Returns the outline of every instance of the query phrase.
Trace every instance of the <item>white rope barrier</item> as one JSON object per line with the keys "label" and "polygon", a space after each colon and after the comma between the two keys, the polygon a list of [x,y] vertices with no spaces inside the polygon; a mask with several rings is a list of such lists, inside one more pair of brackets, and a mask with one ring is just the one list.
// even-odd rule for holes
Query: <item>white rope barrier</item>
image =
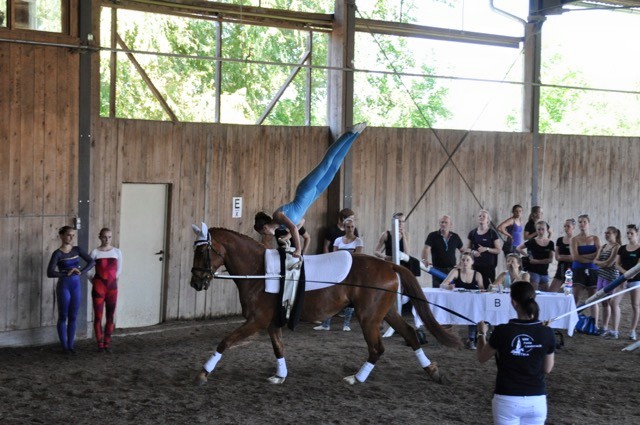
{"label": "white rope barrier", "polygon": [[[635,287],[627,288],[619,292],[609,295],[605,297],[596,299],[596,300],[580,306],[575,309],[565,313],[553,319],[549,320],[549,323],[577,312],[581,311],[594,305],[601,302],[617,296],[621,295],[626,292],[636,289],[640,288],[640,287]],[[589,301],[592,297],[586,301]]]}

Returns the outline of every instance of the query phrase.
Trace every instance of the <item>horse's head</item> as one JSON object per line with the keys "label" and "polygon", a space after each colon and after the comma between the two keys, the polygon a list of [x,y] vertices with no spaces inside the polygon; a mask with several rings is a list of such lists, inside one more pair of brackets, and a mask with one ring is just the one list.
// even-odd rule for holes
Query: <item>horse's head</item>
{"label": "horse's head", "polygon": [[203,289],[207,290],[213,277],[214,273],[224,262],[224,249],[220,246],[215,246],[210,235],[207,227],[205,223],[201,223],[201,227],[194,225],[191,226],[196,234],[196,240],[194,243],[194,260],[192,269],[191,286],[198,291]]}

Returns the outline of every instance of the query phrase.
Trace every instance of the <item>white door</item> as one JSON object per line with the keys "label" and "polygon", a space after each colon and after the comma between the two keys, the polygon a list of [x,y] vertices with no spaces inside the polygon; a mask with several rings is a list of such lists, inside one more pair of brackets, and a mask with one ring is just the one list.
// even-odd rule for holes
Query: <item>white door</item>
{"label": "white door", "polygon": [[123,257],[123,269],[118,284],[118,295],[115,324],[119,328],[136,327],[153,325],[161,322],[162,316],[165,234],[168,202],[168,186],[164,184],[123,184],[121,199],[120,246]]}

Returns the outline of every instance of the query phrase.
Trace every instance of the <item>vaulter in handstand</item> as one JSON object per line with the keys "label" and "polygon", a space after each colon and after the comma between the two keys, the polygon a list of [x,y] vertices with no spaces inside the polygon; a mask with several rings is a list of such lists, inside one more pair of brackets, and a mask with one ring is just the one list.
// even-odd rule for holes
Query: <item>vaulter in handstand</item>
{"label": "vaulter in handstand", "polygon": [[272,217],[264,212],[256,213],[254,224],[254,229],[261,234],[269,234],[273,235],[278,227],[284,227],[289,230],[295,250],[292,256],[301,257],[301,247],[298,229],[304,224],[304,215],[308,209],[327,188],[335,176],[353,143],[366,127],[366,123],[361,123],[354,126],[351,130],[346,132],[335,142],[328,149],[320,163],[298,184],[293,201],[279,207],[274,213]]}

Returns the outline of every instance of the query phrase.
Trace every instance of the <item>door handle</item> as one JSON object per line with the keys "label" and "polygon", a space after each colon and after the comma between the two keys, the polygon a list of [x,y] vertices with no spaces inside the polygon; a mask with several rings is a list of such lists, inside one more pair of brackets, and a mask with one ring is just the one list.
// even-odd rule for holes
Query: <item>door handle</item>
{"label": "door handle", "polygon": [[164,254],[163,250],[161,250],[157,252],[153,255],[160,255]]}

